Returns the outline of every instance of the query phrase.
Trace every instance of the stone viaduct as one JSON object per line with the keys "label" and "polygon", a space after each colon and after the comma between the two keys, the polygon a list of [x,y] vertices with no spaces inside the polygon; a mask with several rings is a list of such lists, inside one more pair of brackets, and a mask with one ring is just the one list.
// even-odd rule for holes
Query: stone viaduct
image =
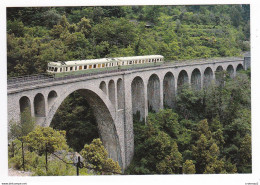
{"label": "stone viaduct", "polygon": [[124,169],[129,165],[133,157],[134,151],[133,114],[140,113],[140,119],[145,119],[148,114],[148,108],[157,111],[166,107],[174,107],[174,97],[177,91],[184,83],[188,83],[192,88],[197,89],[207,86],[213,81],[218,80],[214,72],[226,70],[233,78],[238,71],[247,67],[244,58],[223,58],[221,59],[213,59],[180,63],[166,64],[160,66],[122,71],[80,77],[68,79],[62,79],[49,81],[39,82],[32,84],[23,84],[19,86],[8,87],[8,122],[12,121],[20,121],[20,114],[26,108],[30,108],[32,116],[36,118],[37,124],[44,126],[49,126],[57,110],[66,97],[68,97],[72,92],[77,91],[86,98],[93,111],[98,124],[99,133],[104,144],[111,158],[119,162],[120,166]]}

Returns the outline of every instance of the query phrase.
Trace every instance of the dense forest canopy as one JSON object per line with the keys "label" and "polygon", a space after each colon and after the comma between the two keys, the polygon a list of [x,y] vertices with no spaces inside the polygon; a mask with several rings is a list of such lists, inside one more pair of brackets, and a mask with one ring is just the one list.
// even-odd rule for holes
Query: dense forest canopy
{"label": "dense forest canopy", "polygon": [[16,76],[30,74],[45,73],[48,61],[59,61],[89,59],[96,58],[160,54],[165,56],[166,60],[173,60],[230,56],[236,56],[241,54],[241,52],[249,50],[250,46],[250,5],[194,5],[192,6],[117,6],[75,7],[26,7],[7,8],[7,48],[8,76]]}

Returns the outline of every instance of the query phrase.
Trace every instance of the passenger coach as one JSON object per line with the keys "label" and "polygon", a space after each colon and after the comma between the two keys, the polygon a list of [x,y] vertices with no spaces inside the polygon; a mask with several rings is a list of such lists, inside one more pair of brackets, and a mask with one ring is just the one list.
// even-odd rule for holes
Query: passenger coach
{"label": "passenger coach", "polygon": [[67,61],[49,62],[47,72],[52,73],[59,73],[77,71],[83,70],[87,70],[103,68],[110,68],[118,66],[125,66],[138,65],[143,64],[143,65],[151,63],[156,63],[163,62],[165,58],[161,55],[148,55],[146,56],[139,56],[125,57],[111,58],[91,59],[87,60]]}

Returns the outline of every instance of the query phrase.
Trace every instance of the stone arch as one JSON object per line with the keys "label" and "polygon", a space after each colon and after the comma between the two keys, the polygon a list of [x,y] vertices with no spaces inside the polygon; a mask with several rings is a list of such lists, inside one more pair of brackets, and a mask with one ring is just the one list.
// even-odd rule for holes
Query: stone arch
{"label": "stone arch", "polygon": [[137,115],[140,122],[141,121],[145,118],[145,105],[144,84],[143,79],[140,77],[138,76],[134,78],[131,84],[132,103],[132,111],[133,115]]}
{"label": "stone arch", "polygon": [[39,117],[44,117],[46,116],[45,107],[45,103],[44,96],[40,93],[39,93],[35,96],[34,101],[34,113],[36,118]]}
{"label": "stone arch", "polygon": [[107,90],[105,81],[102,81],[100,84],[99,88],[106,94],[107,94]]}
{"label": "stone arch", "polygon": [[174,74],[173,76],[172,72],[167,72],[164,77],[163,84],[163,99],[164,107],[168,107],[173,108],[174,106],[175,89],[175,83]]}
{"label": "stone arch", "polygon": [[230,78],[234,78],[234,70],[233,65],[230,65],[228,66],[226,71],[227,71],[230,77]]}
{"label": "stone arch", "polygon": [[21,97],[19,101],[20,109],[20,114],[22,114],[27,108],[31,114],[31,104],[30,99],[26,96],[22,96],[24,97]]}
{"label": "stone arch", "polygon": [[189,83],[188,77],[188,73],[184,70],[180,71],[180,72],[178,76],[177,83],[177,89],[180,90],[181,90],[181,89],[183,86],[184,85],[188,83]]}
{"label": "stone arch", "polygon": [[114,106],[115,104],[115,85],[114,80],[110,80],[108,85],[109,99],[112,103]]}
{"label": "stone arch", "polygon": [[216,84],[219,85],[224,85],[224,76],[223,75],[225,74],[221,73],[223,71],[223,67],[222,66],[218,66],[216,69],[215,74]]}
{"label": "stone arch", "polygon": [[200,90],[201,88],[201,73],[199,69],[197,68],[196,68],[192,71],[191,78],[191,87],[195,90]]}
{"label": "stone arch", "polygon": [[158,112],[160,108],[160,82],[159,78],[156,74],[152,74],[149,79],[148,81],[147,90],[148,109],[149,111],[153,111]]}
{"label": "stone arch", "polygon": [[237,72],[243,70],[244,69],[242,64],[238,64],[236,68],[236,70]]}
{"label": "stone arch", "polygon": [[117,97],[118,105],[118,109],[123,109],[124,107],[124,93],[123,86],[123,82],[121,78],[120,77],[117,81]]}
{"label": "stone arch", "polygon": [[51,107],[52,106],[54,102],[57,97],[57,95],[56,91],[53,90],[49,92],[48,97],[48,107]]}
{"label": "stone arch", "polygon": [[107,150],[110,158],[114,160],[119,162],[119,163],[122,168],[122,160],[121,147],[119,143],[118,133],[117,129],[118,130],[117,126],[115,122],[115,112],[113,107],[114,107],[111,103],[102,92],[103,91],[91,88],[76,88],[77,86],[75,88],[71,87],[69,91],[59,96],[54,106],[50,111],[48,116],[49,118],[47,126],[49,126],[56,112],[60,106],[63,101],[72,93],[76,91],[78,91],[88,102],[88,103],[93,111],[94,116],[97,122],[100,137],[103,143],[103,144]]}
{"label": "stone arch", "polygon": [[203,81],[203,87],[206,88],[212,83],[213,79],[213,72],[211,68],[209,67],[207,67],[204,72]]}

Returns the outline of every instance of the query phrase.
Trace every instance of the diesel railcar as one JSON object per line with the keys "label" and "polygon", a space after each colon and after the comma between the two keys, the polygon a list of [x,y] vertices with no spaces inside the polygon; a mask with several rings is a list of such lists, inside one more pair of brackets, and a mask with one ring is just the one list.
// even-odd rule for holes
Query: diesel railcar
{"label": "diesel railcar", "polygon": [[130,67],[134,65],[136,65],[135,66],[143,64],[141,65],[156,63],[160,63],[164,62],[164,57],[161,55],[148,55],[144,56],[139,56],[125,57],[109,58],[93,59],[83,60],[69,61],[65,61],[49,62],[47,72],[56,74],[57,73],[66,73],[87,70],[99,69],[106,68],[106,69],[123,66],[128,66]]}

